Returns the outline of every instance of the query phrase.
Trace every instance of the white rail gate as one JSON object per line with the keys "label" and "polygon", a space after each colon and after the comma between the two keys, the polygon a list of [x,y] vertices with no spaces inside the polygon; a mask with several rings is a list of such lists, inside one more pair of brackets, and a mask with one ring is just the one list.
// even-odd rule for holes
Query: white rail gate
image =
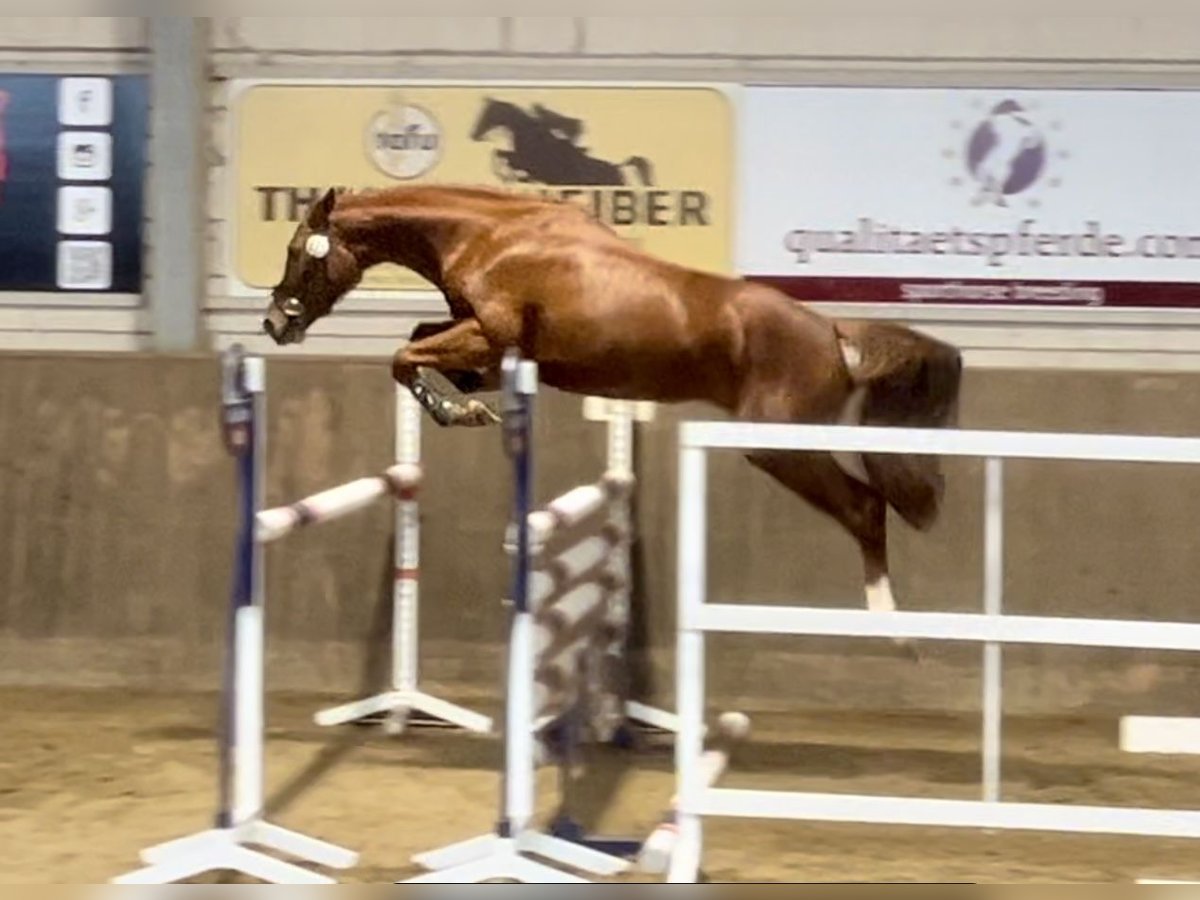
{"label": "white rail gate", "polygon": [[[1002,645],[1008,643],[1170,651],[1200,651],[1200,624],[1003,615],[1004,461],[1010,459],[1177,464],[1200,464],[1200,439],[1105,435],[926,430],[692,422],[681,426],[678,525],[677,765],[679,838],[668,881],[687,884],[697,880],[702,856],[704,817],[720,817],[1186,838],[1200,838],[1200,811],[1029,804],[1001,801]],[[711,633],[922,639],[984,644],[982,798],[977,801],[709,788],[702,767],[705,704],[705,638]],[[986,459],[985,553],[983,612],[975,614],[897,611],[884,614],[857,610],[709,603],[707,596],[707,454],[712,451],[758,449],[808,451],[925,454]]]}

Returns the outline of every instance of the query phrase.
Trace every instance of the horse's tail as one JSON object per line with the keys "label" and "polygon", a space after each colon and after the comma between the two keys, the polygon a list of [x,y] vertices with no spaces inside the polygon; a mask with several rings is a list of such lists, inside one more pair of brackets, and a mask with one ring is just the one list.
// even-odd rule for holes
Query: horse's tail
{"label": "horse's tail", "polygon": [[655,181],[653,164],[647,159],[640,156],[633,156],[620,165],[624,168],[633,168],[636,172],[643,186],[649,186],[653,185]]}
{"label": "horse's tail", "polygon": [[[864,393],[861,424],[881,427],[956,428],[963,367],[961,354],[955,347],[900,325],[875,322],[856,324],[838,322],[840,337],[852,346],[852,376]],[[904,520],[921,531],[929,529],[938,517],[944,493],[944,480],[937,456],[865,453],[862,458],[871,482]]]}

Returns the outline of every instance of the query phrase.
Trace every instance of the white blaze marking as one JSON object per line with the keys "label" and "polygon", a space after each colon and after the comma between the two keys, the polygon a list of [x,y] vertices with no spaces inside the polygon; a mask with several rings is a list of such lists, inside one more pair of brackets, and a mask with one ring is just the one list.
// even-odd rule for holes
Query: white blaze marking
{"label": "white blaze marking", "polygon": [[330,239],[327,235],[319,234],[314,234],[307,239],[306,246],[306,252],[312,257],[316,259],[323,259],[327,257],[331,249]]}
{"label": "white blaze marking", "polygon": [[841,339],[839,342],[839,348],[847,368],[854,374],[854,370],[858,369],[862,363],[862,356],[861,351],[847,340]]}

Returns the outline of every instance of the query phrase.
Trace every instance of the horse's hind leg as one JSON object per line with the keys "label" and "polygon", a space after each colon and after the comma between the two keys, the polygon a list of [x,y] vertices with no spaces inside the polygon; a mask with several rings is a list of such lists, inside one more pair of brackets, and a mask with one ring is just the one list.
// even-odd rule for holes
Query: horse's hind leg
{"label": "horse's hind leg", "polygon": [[[409,344],[395,354],[392,365],[393,379],[409,388],[415,398],[439,425],[481,426],[499,422],[499,416],[480,400],[467,398],[455,382],[462,381],[464,386],[480,389],[488,383],[489,373],[495,372],[502,355],[486,338],[478,321],[472,318],[443,323],[423,325],[416,329]],[[437,371],[449,383],[441,387],[434,385],[428,370]]]}
{"label": "horse's hind leg", "polygon": [[[761,451],[746,455],[750,463],[836,521],[856,539],[862,555],[866,605],[873,612],[890,612],[896,609],[889,576],[887,536],[887,505],[881,495],[868,485],[846,473],[830,455],[817,453]],[[896,640],[897,645],[909,647],[908,640]]]}

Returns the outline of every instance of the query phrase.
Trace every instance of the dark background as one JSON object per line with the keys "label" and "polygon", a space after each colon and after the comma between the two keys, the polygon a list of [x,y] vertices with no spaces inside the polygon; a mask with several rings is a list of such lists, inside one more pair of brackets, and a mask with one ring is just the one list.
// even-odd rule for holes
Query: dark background
{"label": "dark background", "polygon": [[[0,189],[0,291],[56,292],[57,208],[57,136],[64,127],[58,124],[58,75],[22,75],[0,74],[0,89],[11,96],[3,119],[9,165],[8,180]],[[144,75],[109,76],[113,82],[114,116],[112,126],[85,130],[109,131],[113,137],[113,228],[114,262],[113,283],[108,293],[135,294],[142,291],[142,229],[148,122],[148,80]]]}

